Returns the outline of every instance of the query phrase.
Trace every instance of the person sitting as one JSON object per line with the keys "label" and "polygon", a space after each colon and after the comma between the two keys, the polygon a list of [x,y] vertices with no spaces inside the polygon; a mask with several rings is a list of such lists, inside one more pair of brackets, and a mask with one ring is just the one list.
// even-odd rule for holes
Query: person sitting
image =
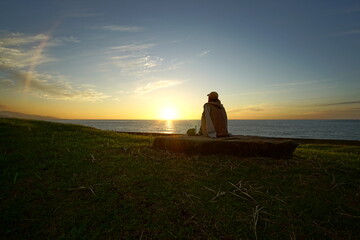
{"label": "person sitting", "polygon": [[228,128],[228,121],[226,111],[218,97],[218,92],[212,92],[207,95],[208,97],[208,102],[204,104],[204,108],[201,119],[201,126],[198,134],[200,135],[207,136],[212,138],[221,137],[229,137]]}

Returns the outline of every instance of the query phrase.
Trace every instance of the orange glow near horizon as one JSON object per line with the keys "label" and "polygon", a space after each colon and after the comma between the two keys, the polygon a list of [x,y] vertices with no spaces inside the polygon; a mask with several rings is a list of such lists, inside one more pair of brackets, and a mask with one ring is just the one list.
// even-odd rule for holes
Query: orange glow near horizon
{"label": "orange glow near horizon", "polygon": [[[96,102],[90,102],[60,101],[52,100],[47,102],[29,95],[24,95],[24,92],[18,93],[23,95],[18,96],[2,110],[33,115],[46,116],[62,119],[125,119],[162,120],[201,120],[202,106],[200,102],[195,104],[178,102],[165,99],[148,103],[147,100],[135,102],[124,105],[120,103],[107,100]],[[231,107],[228,108],[228,119],[245,119],[249,120],[256,119],[359,119],[358,112],[354,111],[354,106],[348,106],[310,107],[306,105],[288,106],[280,106],[264,105],[262,107],[263,111],[253,111],[249,110],[233,111]],[[196,106],[191,109],[192,104]]]}

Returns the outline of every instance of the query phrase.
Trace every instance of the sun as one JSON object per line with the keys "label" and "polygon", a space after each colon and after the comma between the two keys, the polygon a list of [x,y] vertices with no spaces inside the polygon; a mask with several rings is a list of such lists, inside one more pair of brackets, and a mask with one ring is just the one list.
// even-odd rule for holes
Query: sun
{"label": "sun", "polygon": [[162,109],[161,108],[160,114],[160,118],[164,120],[173,120],[177,118],[177,112],[175,108],[170,107],[166,107]]}

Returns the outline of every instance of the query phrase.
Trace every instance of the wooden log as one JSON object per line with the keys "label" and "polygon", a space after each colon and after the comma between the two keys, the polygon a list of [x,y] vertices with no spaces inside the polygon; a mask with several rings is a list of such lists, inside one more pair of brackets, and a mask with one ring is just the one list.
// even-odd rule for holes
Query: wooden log
{"label": "wooden log", "polygon": [[284,159],[291,158],[296,148],[299,144],[293,140],[285,140],[281,139],[243,136],[235,136],[223,138],[211,138],[200,136],[190,136],[183,135],[179,136],[163,136],[154,138],[153,146],[156,148],[173,152],[192,154],[211,155],[215,154],[224,155],[232,155],[242,157],[259,157],[282,158]]}

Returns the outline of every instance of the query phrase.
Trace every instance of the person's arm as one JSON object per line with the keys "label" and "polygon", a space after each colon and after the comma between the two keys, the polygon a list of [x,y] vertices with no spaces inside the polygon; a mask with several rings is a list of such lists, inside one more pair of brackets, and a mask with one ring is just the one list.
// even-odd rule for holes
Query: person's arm
{"label": "person's arm", "polygon": [[227,114],[225,109],[224,107],[224,111],[226,123],[226,128],[228,128],[228,119]]}
{"label": "person's arm", "polygon": [[205,118],[206,120],[206,127],[207,135],[212,138],[216,138],[217,134],[211,118],[210,113],[211,109],[210,106],[206,105],[204,107]]}

